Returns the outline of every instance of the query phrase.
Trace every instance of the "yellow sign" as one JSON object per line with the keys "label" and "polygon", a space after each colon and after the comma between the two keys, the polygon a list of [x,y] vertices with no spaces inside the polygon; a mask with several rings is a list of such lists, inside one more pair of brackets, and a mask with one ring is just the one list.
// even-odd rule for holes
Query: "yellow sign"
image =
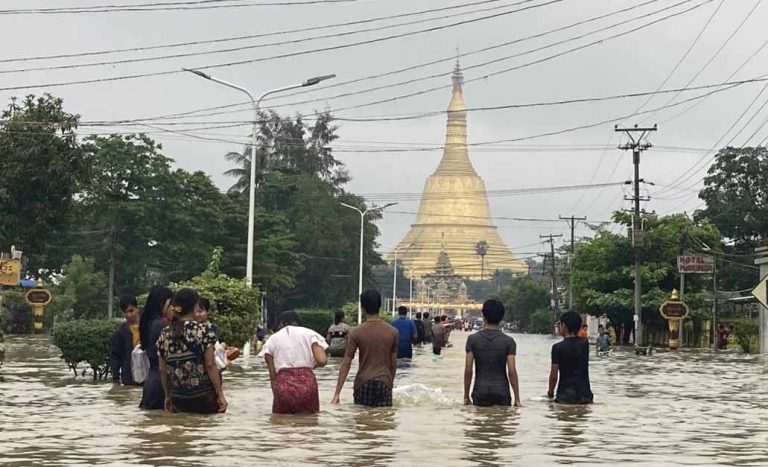
{"label": "yellow sign", "polygon": [[20,282],[21,262],[19,259],[2,259],[0,262],[0,285],[11,286],[18,286]]}

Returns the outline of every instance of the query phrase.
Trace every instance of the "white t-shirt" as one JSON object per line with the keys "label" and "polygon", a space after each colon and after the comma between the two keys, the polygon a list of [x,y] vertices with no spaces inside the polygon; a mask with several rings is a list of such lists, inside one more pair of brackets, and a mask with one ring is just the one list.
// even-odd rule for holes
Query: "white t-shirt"
{"label": "white t-shirt", "polygon": [[263,357],[268,354],[272,356],[274,361],[275,370],[279,372],[283,368],[299,368],[303,367],[314,368],[316,362],[312,350],[312,345],[316,343],[324,349],[328,348],[325,338],[311,329],[297,326],[287,326],[282,329],[271,336],[267,340],[258,356]]}

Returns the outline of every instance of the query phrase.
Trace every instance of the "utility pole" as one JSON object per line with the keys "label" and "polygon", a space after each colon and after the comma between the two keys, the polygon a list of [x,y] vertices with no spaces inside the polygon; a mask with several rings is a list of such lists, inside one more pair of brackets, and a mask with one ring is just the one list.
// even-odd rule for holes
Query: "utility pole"
{"label": "utility pole", "polygon": [[559,295],[557,289],[556,263],[554,249],[554,238],[562,237],[562,234],[554,235],[551,234],[547,235],[540,235],[540,238],[548,238],[543,242],[550,243],[551,271],[552,302],[553,312],[553,323],[556,322],[559,317]]}
{"label": "utility pole", "polygon": [[633,155],[634,175],[633,179],[634,195],[631,199],[634,203],[632,226],[632,242],[634,253],[634,326],[636,354],[645,353],[638,348],[643,347],[641,294],[642,290],[641,267],[641,250],[644,245],[644,233],[642,229],[640,209],[640,186],[641,180],[639,176],[640,153],[653,146],[645,139],[648,134],[657,130],[657,126],[649,127],[640,127],[620,128],[617,124],[614,131],[625,133],[629,138],[628,143],[618,146],[623,150],[632,150]]}
{"label": "utility pole", "polygon": [[569,272],[569,278],[568,311],[574,311],[573,306],[573,258],[575,254],[575,228],[579,221],[585,221],[588,217],[576,217],[573,215],[566,217],[560,215],[558,218],[567,222],[570,228],[570,249],[568,258]]}

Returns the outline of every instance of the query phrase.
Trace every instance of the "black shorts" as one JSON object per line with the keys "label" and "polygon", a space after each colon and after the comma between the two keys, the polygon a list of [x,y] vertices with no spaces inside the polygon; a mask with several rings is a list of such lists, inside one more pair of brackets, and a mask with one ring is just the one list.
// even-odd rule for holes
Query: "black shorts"
{"label": "black shorts", "polygon": [[472,399],[473,405],[478,406],[484,407],[495,406],[512,406],[511,394],[486,394],[473,394]]}
{"label": "black shorts", "polygon": [[372,407],[387,407],[392,406],[392,389],[380,380],[370,380],[354,391],[354,402],[356,405],[360,405]]}
{"label": "black shorts", "polygon": [[436,355],[441,355],[441,351],[443,349],[439,346],[434,346],[433,344],[433,353]]}

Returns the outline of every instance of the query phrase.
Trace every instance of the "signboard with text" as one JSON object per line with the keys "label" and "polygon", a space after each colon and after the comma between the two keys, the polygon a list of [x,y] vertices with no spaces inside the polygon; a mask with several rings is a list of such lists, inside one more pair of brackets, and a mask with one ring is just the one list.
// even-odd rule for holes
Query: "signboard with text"
{"label": "signboard with text", "polygon": [[20,282],[21,261],[18,259],[2,259],[0,262],[0,285],[9,286],[18,286]]}
{"label": "signboard with text", "polygon": [[706,274],[713,274],[715,265],[713,256],[701,255],[681,255],[677,257],[678,272],[681,273]]}

